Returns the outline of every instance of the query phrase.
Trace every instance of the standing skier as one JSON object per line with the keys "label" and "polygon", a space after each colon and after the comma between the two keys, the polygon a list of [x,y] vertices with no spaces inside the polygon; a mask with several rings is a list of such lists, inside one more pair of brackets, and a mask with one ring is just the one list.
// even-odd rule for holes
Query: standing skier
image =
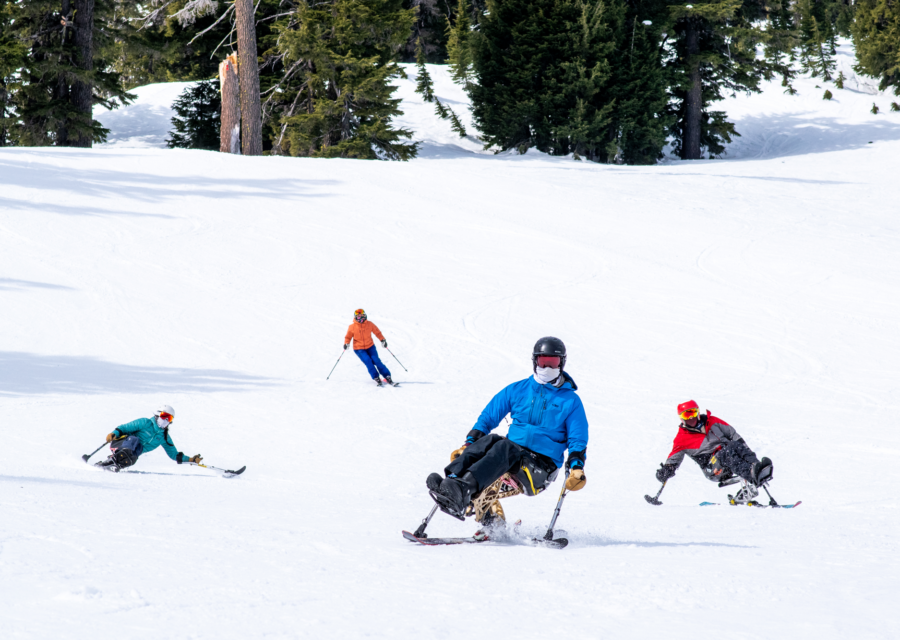
{"label": "standing skier", "polygon": [[380,376],[384,377],[388,384],[393,384],[390,372],[380,359],[371,336],[373,332],[380,341],[383,347],[387,349],[387,342],[380,330],[374,323],[367,320],[367,315],[363,309],[357,309],[354,313],[354,322],[350,324],[345,337],[344,350],[348,349],[352,340],[355,353],[365,365],[369,374],[378,386],[383,386]]}
{"label": "standing skier", "polygon": [[198,464],[203,458],[198,454],[189,458],[177,450],[169,434],[169,428],[174,419],[174,409],[168,405],[161,405],[152,418],[140,418],[120,426],[107,435],[106,440],[111,443],[112,454],[105,460],[94,465],[116,472],[135,464],[139,456],[162,446],[170,458],[181,464],[185,459]]}
{"label": "standing skier", "polygon": [[746,503],[758,495],[757,487],[773,478],[773,465],[770,459],[764,456],[761,462],[733,427],[708,412],[704,415],[699,415],[699,407],[695,401],[690,400],[678,405],[677,409],[681,422],[673,444],[673,448],[667,459],[656,472],[657,479],[662,483],[674,476],[686,455],[696,462],[709,480],[718,481],[720,487],[736,482],[735,476],[743,481],[743,488],[733,497],[734,503]]}
{"label": "standing skier", "polygon": [[[570,471],[566,484],[567,490],[576,491],[584,487],[586,480],[584,473],[588,435],[588,425],[583,405],[576,392],[577,386],[569,374],[563,371],[567,358],[565,344],[556,337],[543,337],[535,344],[532,355],[533,375],[506,387],[490,401],[468,434],[464,445],[451,454],[451,462],[444,470],[445,478],[437,473],[431,473],[425,482],[442,511],[462,518],[471,499],[506,473],[517,475],[527,495],[535,495],[547,487],[555,479],[563,461],[564,451],[569,451],[566,469]],[[512,422],[506,438],[491,433],[507,414],[511,414]]]}

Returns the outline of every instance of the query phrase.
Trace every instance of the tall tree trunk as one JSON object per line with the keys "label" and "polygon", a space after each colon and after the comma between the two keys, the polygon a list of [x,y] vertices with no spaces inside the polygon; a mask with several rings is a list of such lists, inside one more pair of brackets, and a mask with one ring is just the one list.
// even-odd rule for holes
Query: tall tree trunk
{"label": "tall tree trunk", "polygon": [[242,151],[244,155],[262,155],[262,138],[260,88],[256,36],[255,29],[256,25],[253,0],[235,0],[236,26],[238,41],[241,116],[242,132]]}
{"label": "tall tree trunk", "polygon": [[240,153],[241,96],[239,79],[237,71],[238,61],[236,54],[231,54],[219,66],[221,102],[220,152],[231,153]]}
{"label": "tall tree trunk", "polygon": [[699,48],[699,29],[694,19],[688,19],[686,24],[685,39],[687,61],[690,66],[690,87],[685,98],[684,122],[681,159],[701,159],[702,95],[702,85],[700,73]]}
{"label": "tall tree trunk", "polygon": [[[63,70],[58,72],[56,86],[53,92],[53,99],[61,102],[67,102],[70,100],[69,87],[69,78],[67,73]],[[61,47],[65,47],[68,42],[72,31],[71,26],[71,4],[70,0],[62,0],[61,5],[61,14],[62,18],[65,22],[62,32],[62,40]],[[70,146],[68,131],[69,118],[61,118],[57,124],[55,142],[56,146]]]}
{"label": "tall tree trunk", "polygon": [[[78,69],[90,72],[93,66],[92,40],[94,19],[94,0],[75,0],[75,14],[74,19],[75,29],[74,40],[77,58],[75,64]],[[93,138],[92,131],[92,83],[88,81],[77,80],[72,84],[71,95],[71,101],[78,113],[80,122],[77,131],[70,141],[70,146],[79,147],[92,147]]]}

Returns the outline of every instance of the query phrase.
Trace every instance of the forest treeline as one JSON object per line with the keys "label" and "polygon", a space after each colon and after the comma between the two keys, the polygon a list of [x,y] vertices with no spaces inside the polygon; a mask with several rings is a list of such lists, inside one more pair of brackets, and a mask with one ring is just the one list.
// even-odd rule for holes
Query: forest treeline
{"label": "forest treeline", "polygon": [[[216,79],[221,61],[236,51],[242,64],[257,64],[263,153],[299,156],[408,159],[417,154],[411,132],[392,124],[400,110],[391,82],[404,73],[400,62],[418,62],[417,88],[462,136],[467,134],[456,114],[433,95],[425,63],[449,64],[455,81],[469,94],[476,131],[488,148],[530,150],[614,163],[651,164],[660,159],[667,141],[684,160],[719,156],[737,131],[716,103],[734,92],[757,92],[763,80],[779,79],[786,93],[794,93],[793,80],[800,71],[841,84],[835,61],[837,37],[852,37],[857,51],[856,70],[900,94],[900,0],[700,0],[677,3],[665,0],[257,0],[244,27],[255,30],[255,52],[238,52],[234,3],[211,0],[0,0],[0,146],[88,146],[104,140],[108,132],[90,115],[95,103],[113,108],[134,99],[128,90],[153,82]],[[175,105],[179,116],[169,145],[217,148],[218,83],[198,84]]]}

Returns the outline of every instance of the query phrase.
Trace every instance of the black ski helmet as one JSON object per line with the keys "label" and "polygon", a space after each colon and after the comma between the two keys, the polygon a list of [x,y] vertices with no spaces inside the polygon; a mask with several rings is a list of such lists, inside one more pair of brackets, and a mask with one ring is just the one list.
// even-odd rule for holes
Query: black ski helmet
{"label": "black ski helmet", "polygon": [[537,357],[541,355],[550,356],[560,356],[560,372],[564,369],[567,357],[566,354],[566,348],[564,344],[560,339],[551,336],[547,336],[540,339],[535,343],[532,356],[533,369],[536,373],[536,367]]}

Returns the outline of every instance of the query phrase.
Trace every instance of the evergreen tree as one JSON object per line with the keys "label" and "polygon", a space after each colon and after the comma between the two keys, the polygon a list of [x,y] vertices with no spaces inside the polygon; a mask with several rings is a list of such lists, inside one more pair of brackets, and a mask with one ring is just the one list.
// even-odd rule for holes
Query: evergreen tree
{"label": "evergreen tree", "polygon": [[448,61],[451,71],[451,76],[456,83],[468,88],[470,83],[472,68],[472,58],[470,37],[471,33],[471,24],[469,16],[468,0],[459,0],[455,21],[451,26],[448,22],[447,31],[447,43]]}
{"label": "evergreen tree", "polygon": [[756,48],[766,37],[760,23],[765,14],[765,6],[757,0],[696,0],[692,5],[669,4],[671,23],[668,30],[669,36],[674,38],[672,53],[666,61],[675,120],[670,132],[674,140],[674,150],[684,159],[700,159],[705,148],[711,156],[722,154],[726,142],[738,134],[724,112],[710,110],[708,105],[723,98],[723,92],[759,92],[759,81],[773,76],[772,62],[757,57]]}
{"label": "evergreen tree", "polygon": [[836,65],[834,58],[835,50],[835,32],[824,2],[816,2],[812,0],[798,0],[798,4],[801,60],[801,67],[804,72],[809,72],[814,77],[821,75],[825,81],[832,80],[831,73]]}
{"label": "evergreen tree", "polygon": [[9,128],[11,140],[16,144],[31,146],[51,145],[88,147],[104,139],[108,132],[92,116],[92,106],[98,103],[112,109],[134,97],[125,92],[120,76],[111,67],[111,61],[106,55],[108,44],[118,36],[117,6],[113,0],[62,0],[61,4],[50,0],[21,0],[14,4],[12,29],[8,32],[20,42],[28,45],[28,52],[16,73],[17,79],[10,100],[16,119],[15,125]]}
{"label": "evergreen tree", "polygon": [[447,26],[453,14],[453,6],[450,0],[404,0],[402,8],[416,11],[414,24],[408,40],[401,49],[400,56],[402,62],[412,62],[416,60],[418,47],[422,46],[426,63],[444,63],[447,58]]}
{"label": "evergreen tree", "polygon": [[858,72],[880,79],[879,89],[883,91],[893,86],[894,95],[900,95],[900,3],[896,0],[858,0],[852,34],[856,47],[857,63],[854,68]]}
{"label": "evergreen tree", "polygon": [[623,32],[624,4],[618,0],[488,0],[486,12],[481,16],[478,35],[471,40],[476,81],[469,88],[475,122],[488,146],[525,151],[532,147],[554,155],[574,153],[592,160],[607,161],[611,142],[617,139],[613,118],[614,100],[611,84],[611,59]]}
{"label": "evergreen tree", "polygon": [[661,30],[664,20],[661,3],[633,1],[627,5],[627,12],[621,26],[626,30],[615,38],[619,45],[612,55],[610,92],[615,104],[610,114],[611,121],[610,140],[607,146],[607,161],[628,164],[652,164],[663,157],[662,150],[666,143],[668,129],[673,121],[667,110],[668,99],[665,72],[662,65]]}
{"label": "evergreen tree", "polygon": [[409,130],[392,128],[391,119],[400,114],[399,99],[391,97],[395,88],[389,84],[392,78],[403,76],[403,71],[394,61],[415,20],[414,11],[402,8],[402,0],[321,0],[312,4],[301,0],[290,20],[277,26],[281,33],[278,43],[285,67],[291,69],[293,105],[281,118],[282,130],[276,143],[274,152],[302,156],[405,160],[416,156],[418,145],[401,142],[413,136]]}
{"label": "evergreen tree", "polygon": [[170,137],[167,141],[167,147],[212,150],[218,150],[220,145],[221,99],[218,80],[209,80],[197,83],[185,89],[171,107],[177,115],[171,119],[174,129],[170,133]]}
{"label": "evergreen tree", "polygon": [[417,65],[416,88],[416,92],[421,94],[425,102],[433,102],[435,98],[433,91],[433,82],[425,65],[425,59],[424,50],[420,39],[417,45],[416,67]]}
{"label": "evergreen tree", "polygon": [[14,29],[15,17],[15,2],[11,0],[0,0],[0,148],[11,144],[12,130],[17,120],[15,115],[13,101],[13,94],[18,77],[18,70],[24,65],[27,48],[25,44],[15,37]]}
{"label": "evergreen tree", "polygon": [[799,32],[794,21],[794,15],[789,0],[774,0],[773,4],[769,13],[769,20],[766,31],[765,50],[766,57],[772,66],[772,72],[782,77],[782,86],[786,87],[785,92],[791,95],[797,93],[791,84],[796,76],[794,65],[796,59],[795,52],[799,44]]}
{"label": "evergreen tree", "polygon": [[839,89],[843,89],[844,87],[844,83],[845,77],[843,73],[843,71],[840,71],[836,79],[835,80],[835,86]]}
{"label": "evergreen tree", "polygon": [[831,91],[826,89],[826,90],[823,95],[823,99],[826,100],[830,100],[834,97]]}

